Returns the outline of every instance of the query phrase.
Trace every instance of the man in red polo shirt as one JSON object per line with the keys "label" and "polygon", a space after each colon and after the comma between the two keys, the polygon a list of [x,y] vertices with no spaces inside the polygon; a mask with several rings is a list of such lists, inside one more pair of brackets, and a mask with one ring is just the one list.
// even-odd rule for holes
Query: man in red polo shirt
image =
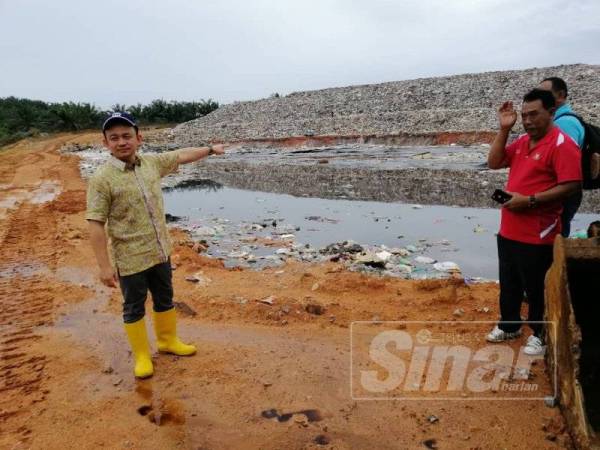
{"label": "man in red polo shirt", "polygon": [[555,237],[562,230],[560,217],[564,200],[581,189],[582,178],[579,148],[569,136],[553,125],[553,116],[555,109],[555,100],[552,93],[537,88],[524,95],[521,114],[523,126],[526,133],[506,147],[509,134],[517,119],[517,114],[511,102],[505,102],[499,109],[500,130],[491,146],[488,158],[488,165],[491,169],[510,168],[506,191],[513,197],[502,206],[500,230],[497,237],[498,242],[500,296],[499,300],[501,317],[497,326],[486,336],[489,342],[499,342],[521,336],[520,311],[525,292],[528,300],[529,310],[528,321],[534,333],[528,339],[524,351],[528,355],[540,355],[544,352],[542,323],[533,323],[544,319],[544,276],[552,263],[552,246]]}

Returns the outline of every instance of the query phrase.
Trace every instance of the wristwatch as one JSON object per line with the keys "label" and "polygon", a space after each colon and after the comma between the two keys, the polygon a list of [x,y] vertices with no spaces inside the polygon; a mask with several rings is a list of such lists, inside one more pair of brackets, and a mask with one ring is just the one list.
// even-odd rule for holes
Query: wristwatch
{"label": "wristwatch", "polygon": [[529,205],[528,203],[529,208],[533,208],[537,206],[538,203],[536,198],[535,195],[530,195],[529,198]]}
{"label": "wristwatch", "polygon": [[209,156],[212,155],[216,154],[212,145],[209,145],[209,150],[208,154]]}

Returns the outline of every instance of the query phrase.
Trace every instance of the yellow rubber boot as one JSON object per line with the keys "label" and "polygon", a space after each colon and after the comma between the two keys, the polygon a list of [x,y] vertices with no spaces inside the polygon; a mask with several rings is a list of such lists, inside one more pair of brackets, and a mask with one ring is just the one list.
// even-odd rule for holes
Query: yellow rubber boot
{"label": "yellow rubber boot", "polygon": [[158,351],[170,353],[180,356],[188,356],[196,353],[196,346],[184,344],[177,336],[176,327],[176,312],[174,308],[164,312],[153,312],[155,334],[156,332]]}
{"label": "yellow rubber boot", "polygon": [[125,323],[124,325],[126,332],[133,354],[135,363],[134,372],[135,376],[139,378],[146,378],[153,375],[153,367],[147,335],[146,327],[144,318],[143,318],[133,323]]}

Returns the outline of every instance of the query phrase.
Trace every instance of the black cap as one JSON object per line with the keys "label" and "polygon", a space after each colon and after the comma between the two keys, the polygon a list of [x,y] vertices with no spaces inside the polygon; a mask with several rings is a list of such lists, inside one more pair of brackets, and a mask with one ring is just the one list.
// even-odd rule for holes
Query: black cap
{"label": "black cap", "polygon": [[116,122],[126,123],[134,127],[137,127],[137,124],[134,118],[130,114],[123,112],[113,112],[104,122],[102,126],[103,133],[111,123]]}

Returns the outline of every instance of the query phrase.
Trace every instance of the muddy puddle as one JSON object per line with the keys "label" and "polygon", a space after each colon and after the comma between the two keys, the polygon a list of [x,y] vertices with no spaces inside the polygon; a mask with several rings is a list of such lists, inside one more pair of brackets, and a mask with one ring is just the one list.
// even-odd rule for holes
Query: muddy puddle
{"label": "muddy puddle", "polygon": [[57,181],[43,181],[33,185],[16,187],[12,185],[0,185],[0,192],[4,193],[2,200],[0,200],[0,217],[4,216],[7,210],[11,209],[23,202],[28,202],[34,204],[43,204],[54,200],[61,193],[61,184]]}
{"label": "muddy puddle", "polygon": [[[408,249],[402,258],[404,263],[413,267],[410,275],[415,278],[435,276],[434,262],[455,262],[465,276],[497,279],[496,233],[498,229],[500,213],[498,209],[467,208],[368,201],[340,200],[295,197],[290,195],[252,191],[230,188],[210,180],[196,183],[187,183],[186,187],[168,190],[164,193],[166,213],[184,218],[176,224],[190,230],[196,239],[207,241],[209,255],[224,259],[227,264],[259,267],[280,262],[291,255],[310,261],[319,261],[331,258],[330,254],[323,255],[320,250],[334,242],[353,241],[367,249],[371,246],[380,251],[387,249]],[[593,215],[579,214],[575,219],[573,230],[586,227],[593,219]]]}

